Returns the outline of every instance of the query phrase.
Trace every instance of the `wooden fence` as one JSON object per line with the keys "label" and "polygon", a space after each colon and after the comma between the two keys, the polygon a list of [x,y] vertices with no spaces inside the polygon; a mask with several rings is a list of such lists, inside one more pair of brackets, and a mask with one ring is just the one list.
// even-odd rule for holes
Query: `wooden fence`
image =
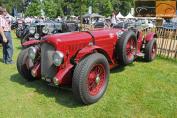
{"label": "wooden fence", "polygon": [[159,56],[162,56],[168,58],[177,59],[177,30],[175,29],[168,29],[160,27],[156,27],[158,28],[149,28],[142,30],[144,31],[144,35],[145,35],[150,31],[156,32],[157,36],[157,40],[158,50],[157,52]]}

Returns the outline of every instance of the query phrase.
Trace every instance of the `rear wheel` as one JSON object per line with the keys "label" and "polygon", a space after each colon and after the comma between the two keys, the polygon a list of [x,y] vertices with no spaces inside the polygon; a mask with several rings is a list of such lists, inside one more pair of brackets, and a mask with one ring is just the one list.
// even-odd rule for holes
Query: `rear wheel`
{"label": "rear wheel", "polygon": [[152,39],[154,40],[149,41],[146,46],[145,49],[145,60],[149,62],[154,60],[157,54],[157,46],[156,39]]}
{"label": "rear wheel", "polygon": [[133,62],[134,61],[135,53],[136,55],[137,45],[137,41],[135,33],[131,31],[127,31],[123,33],[119,39],[117,44],[116,46],[116,50],[118,61],[123,65],[127,65]]}
{"label": "rear wheel", "polygon": [[72,84],[73,93],[76,99],[81,102],[85,104],[91,104],[97,102],[104,94],[107,88],[110,71],[108,62],[105,56],[101,54],[97,53],[96,53],[87,57],[80,62],[76,67],[74,71],[73,79]]}
{"label": "rear wheel", "polygon": [[17,69],[21,76],[25,78],[26,80],[31,81],[35,79],[32,75],[31,72],[31,70],[27,68],[26,62],[28,58],[28,54],[27,56],[28,52],[28,49],[30,48],[25,48],[27,49],[23,49],[20,53],[17,59]]}

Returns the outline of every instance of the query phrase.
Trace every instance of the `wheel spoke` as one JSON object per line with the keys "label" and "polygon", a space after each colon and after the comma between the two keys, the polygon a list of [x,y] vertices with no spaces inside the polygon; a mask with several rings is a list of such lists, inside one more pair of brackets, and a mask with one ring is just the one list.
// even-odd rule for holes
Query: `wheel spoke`
{"label": "wheel spoke", "polygon": [[95,82],[92,82],[89,86],[89,90],[93,89],[95,85]]}
{"label": "wheel spoke", "polygon": [[135,54],[136,49],[134,40],[133,39],[129,39],[128,43],[127,41],[126,52],[127,56],[129,60],[132,59]]}
{"label": "wheel spoke", "polygon": [[100,64],[96,65],[95,65],[92,70],[91,70],[89,75],[88,76],[88,88],[90,95],[94,95],[93,96],[97,95],[100,91],[104,84],[105,78],[105,73],[104,66]]}

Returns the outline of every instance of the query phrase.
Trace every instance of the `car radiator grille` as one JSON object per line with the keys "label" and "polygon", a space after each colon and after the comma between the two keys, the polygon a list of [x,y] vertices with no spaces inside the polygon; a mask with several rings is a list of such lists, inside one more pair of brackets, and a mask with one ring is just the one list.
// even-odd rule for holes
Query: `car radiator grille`
{"label": "car radiator grille", "polygon": [[42,77],[44,77],[48,79],[52,79],[57,73],[57,67],[53,64],[52,57],[53,53],[54,55],[55,49],[52,45],[51,45],[47,43],[43,43],[42,45],[41,43],[41,73]]}
{"label": "car radiator grille", "polygon": [[42,34],[42,30],[44,26],[40,25],[38,25],[36,30],[36,34],[37,32],[41,37],[43,33]]}

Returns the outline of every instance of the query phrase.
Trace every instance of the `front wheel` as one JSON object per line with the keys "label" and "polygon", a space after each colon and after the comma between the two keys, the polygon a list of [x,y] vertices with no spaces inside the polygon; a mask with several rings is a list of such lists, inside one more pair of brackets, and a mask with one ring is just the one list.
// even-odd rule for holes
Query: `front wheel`
{"label": "front wheel", "polygon": [[76,67],[74,71],[73,79],[72,84],[73,93],[75,97],[78,101],[83,103],[86,104],[92,104],[98,101],[104,94],[107,88],[110,71],[108,62],[105,56],[101,54],[97,53],[96,53],[87,57],[80,62],[79,63]]}
{"label": "front wheel", "polygon": [[20,53],[17,59],[17,69],[20,75],[26,79],[26,80],[31,81],[35,80],[36,79],[32,76],[30,68],[29,70],[26,64],[26,62],[28,58],[28,49],[30,48],[25,48],[27,49],[23,49]]}
{"label": "front wheel", "polygon": [[156,39],[154,39],[150,41],[146,44],[145,51],[145,60],[149,62],[154,60],[157,54],[157,46]]}

